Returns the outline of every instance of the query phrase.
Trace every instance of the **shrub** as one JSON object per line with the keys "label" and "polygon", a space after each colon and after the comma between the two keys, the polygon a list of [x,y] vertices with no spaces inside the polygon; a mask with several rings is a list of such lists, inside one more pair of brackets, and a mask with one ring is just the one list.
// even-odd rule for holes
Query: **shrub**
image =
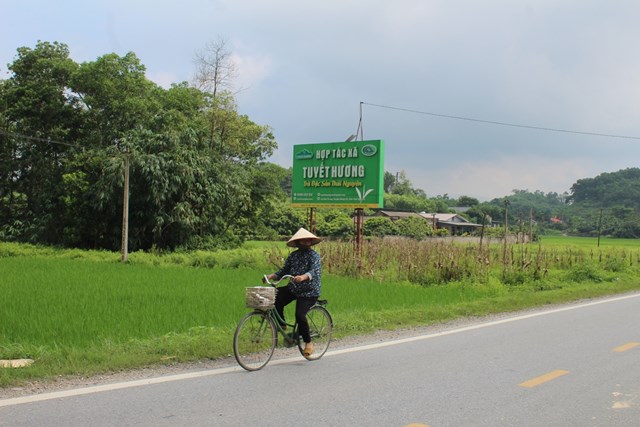
{"label": "shrub", "polygon": [[502,282],[507,285],[521,285],[527,282],[528,280],[527,274],[521,270],[515,271],[507,271],[503,273],[502,278]]}
{"label": "shrub", "polygon": [[334,209],[318,217],[317,233],[322,236],[341,237],[347,237],[353,234],[353,219],[345,212],[340,210]]}
{"label": "shrub", "polygon": [[402,236],[415,238],[420,239],[424,238],[432,234],[433,231],[428,222],[421,218],[415,217],[407,217],[409,218],[404,218],[397,221],[398,234]]}
{"label": "shrub", "polygon": [[391,219],[383,217],[376,217],[368,219],[364,222],[364,234],[367,236],[371,236],[380,237],[398,235],[398,229],[394,222]]}
{"label": "shrub", "polygon": [[607,257],[603,263],[603,270],[611,272],[624,272],[627,268],[626,262],[623,258],[613,257]]}
{"label": "shrub", "polygon": [[596,282],[602,282],[603,278],[598,269],[594,264],[588,261],[583,261],[572,266],[567,272],[565,277],[568,281],[577,282],[589,281]]}

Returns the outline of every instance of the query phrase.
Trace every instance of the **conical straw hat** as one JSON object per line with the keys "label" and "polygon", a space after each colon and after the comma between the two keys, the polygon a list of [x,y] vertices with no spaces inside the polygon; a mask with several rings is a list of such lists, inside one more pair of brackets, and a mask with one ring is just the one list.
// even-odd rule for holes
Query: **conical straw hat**
{"label": "conical straw hat", "polygon": [[300,228],[287,242],[287,246],[293,247],[297,247],[297,241],[303,239],[313,239],[311,245],[314,245],[320,243],[322,239],[318,237],[304,228]]}

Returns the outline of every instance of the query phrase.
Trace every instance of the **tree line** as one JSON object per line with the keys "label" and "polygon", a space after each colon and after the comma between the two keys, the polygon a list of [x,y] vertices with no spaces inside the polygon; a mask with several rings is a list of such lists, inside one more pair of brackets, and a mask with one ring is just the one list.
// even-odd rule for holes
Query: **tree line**
{"label": "tree line", "polygon": [[[266,161],[278,146],[270,126],[258,124],[239,112],[231,85],[235,70],[223,40],[209,45],[197,55],[195,81],[174,84],[166,90],[146,78],[144,66],[133,52],[120,56],[111,52],[89,62],[77,63],[70,58],[68,45],[56,42],[38,42],[35,47],[21,47],[9,67],[11,77],[0,81],[0,240],[28,242],[82,248],[119,249],[122,240],[125,176],[129,175],[129,249],[134,250],[168,250],[235,246],[247,238],[274,238],[290,234],[307,223],[307,211],[290,207],[291,170]],[[602,234],[620,237],[638,237],[640,231],[639,205],[640,169],[631,169],[576,181],[569,194],[546,193],[515,190],[512,195],[484,203],[466,195],[453,200],[446,195],[430,197],[422,190],[414,187],[403,172],[384,174],[385,209],[419,212],[448,212],[454,207],[467,206],[466,219],[482,224],[488,218],[500,222],[507,213],[513,228],[533,218],[539,230],[588,235]],[[321,210],[317,214],[317,232],[325,236],[348,237],[353,234],[352,210],[344,209]],[[378,219],[365,222],[365,234],[422,237],[433,233],[425,223],[411,220],[395,223]]]}
{"label": "tree line", "polygon": [[469,221],[488,226],[493,226],[493,234],[503,235],[505,223],[509,228],[508,232],[512,233],[533,231],[534,235],[561,233],[576,236],[606,236],[620,238],[640,238],[640,168],[627,168],[616,172],[604,173],[592,178],[577,179],[568,192],[560,193],[514,189],[510,195],[482,202],[470,196],[451,198],[446,194],[428,198],[423,190],[414,188],[403,172],[395,174],[385,172],[385,209],[418,212],[444,212],[463,211],[459,214]]}
{"label": "tree line", "polygon": [[10,77],[0,82],[0,235],[2,239],[86,248],[118,248],[121,241],[124,169],[128,162],[130,170],[129,242],[132,250],[226,245],[238,240],[242,230],[250,226],[279,187],[284,170],[264,162],[277,146],[270,127],[256,123],[238,112],[234,96],[224,83],[223,64],[229,58],[214,51],[214,61],[200,70],[202,89],[185,82],[163,89],[146,78],[144,66],[133,52],[125,55],[106,54],[93,61],[78,64],[69,57],[69,48],[63,43],[38,42],[35,48],[21,47],[9,67]]}
{"label": "tree line", "polygon": [[589,237],[604,236],[620,238],[640,238],[640,168],[628,168],[619,171],[599,174],[595,177],[579,179],[571,187],[569,192],[562,193],[520,190],[513,190],[511,195],[494,199],[488,202],[468,204],[471,208],[464,213],[471,219],[479,223],[486,214],[503,225],[507,212],[507,221],[512,231],[525,228],[532,224],[537,234],[559,233],[576,236],[585,236]]}

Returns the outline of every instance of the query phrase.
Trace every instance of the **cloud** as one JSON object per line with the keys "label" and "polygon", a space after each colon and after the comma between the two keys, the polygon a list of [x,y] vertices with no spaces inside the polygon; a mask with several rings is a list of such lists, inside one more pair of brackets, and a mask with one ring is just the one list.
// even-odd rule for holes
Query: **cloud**
{"label": "cloud", "polygon": [[267,55],[255,54],[250,54],[232,53],[231,60],[235,65],[238,74],[235,86],[242,91],[249,89],[255,89],[273,74],[273,59]]}
{"label": "cloud", "polygon": [[164,72],[161,71],[157,72],[153,72],[151,73],[147,72],[147,78],[162,87],[166,89],[170,88],[173,83],[177,83],[176,79],[176,75],[170,72]]}
{"label": "cloud", "polygon": [[415,188],[421,188],[430,196],[446,194],[454,198],[464,195],[478,198],[482,201],[486,201],[512,194],[512,190],[521,190],[563,193],[569,191],[571,186],[579,179],[587,177],[593,172],[595,166],[592,161],[585,159],[578,161],[574,159],[561,159],[532,155],[528,156],[505,156],[489,161],[481,161],[477,162],[465,161],[458,162],[454,161],[447,162],[447,166],[437,169],[422,169],[410,168],[405,170],[408,179],[413,183]]}

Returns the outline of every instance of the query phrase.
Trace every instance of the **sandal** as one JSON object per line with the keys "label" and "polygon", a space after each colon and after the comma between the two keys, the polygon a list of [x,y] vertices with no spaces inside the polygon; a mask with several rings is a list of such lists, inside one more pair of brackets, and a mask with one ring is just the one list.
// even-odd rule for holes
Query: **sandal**
{"label": "sandal", "polygon": [[306,356],[310,356],[314,351],[314,347],[312,343],[310,341],[309,343],[305,343],[305,347],[303,351],[303,355]]}

